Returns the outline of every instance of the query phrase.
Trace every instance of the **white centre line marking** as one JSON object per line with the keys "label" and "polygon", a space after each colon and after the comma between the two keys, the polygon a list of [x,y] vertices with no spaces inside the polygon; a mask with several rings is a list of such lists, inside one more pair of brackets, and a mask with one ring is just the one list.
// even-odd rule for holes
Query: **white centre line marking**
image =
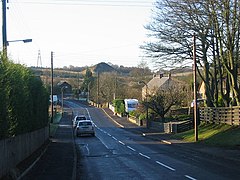
{"label": "white centre line marking", "polygon": [[133,151],[137,151],[135,149],[129,146],[126,147],[132,150]]}
{"label": "white centre line marking", "polygon": [[120,144],[124,145],[126,144],[121,141],[118,141]]}
{"label": "white centre line marking", "polygon": [[193,180],[198,180],[188,175],[185,175],[186,178]]}
{"label": "white centre line marking", "polygon": [[138,154],[148,159],[152,159],[150,157],[141,153]]}
{"label": "white centre line marking", "polygon": [[158,161],[156,161],[156,163],[170,170],[175,171],[175,169],[162,163]]}
{"label": "white centre line marking", "polygon": [[113,139],[117,141],[117,137],[116,139],[113,135],[112,137]]}
{"label": "white centre line marking", "polygon": [[112,135],[108,133],[106,134],[111,137]]}

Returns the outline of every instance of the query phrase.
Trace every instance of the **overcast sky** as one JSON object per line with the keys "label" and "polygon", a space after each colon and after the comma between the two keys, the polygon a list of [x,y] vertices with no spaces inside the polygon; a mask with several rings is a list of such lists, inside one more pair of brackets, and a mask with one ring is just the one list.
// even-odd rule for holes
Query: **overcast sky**
{"label": "overcast sky", "polygon": [[40,55],[43,67],[50,67],[50,55],[52,50],[54,53],[54,67],[60,67],[72,65],[75,66],[88,66],[96,64],[100,62],[110,62],[113,64],[128,66],[137,66],[142,59],[143,54],[142,50],[138,48],[146,39],[146,31],[143,27],[150,21],[151,15],[151,11],[153,8],[155,0],[63,0],[9,0],[7,14],[7,41],[33,38],[33,43],[13,42],[9,43],[8,50],[9,56],[16,62],[30,66],[35,66],[40,65]]}

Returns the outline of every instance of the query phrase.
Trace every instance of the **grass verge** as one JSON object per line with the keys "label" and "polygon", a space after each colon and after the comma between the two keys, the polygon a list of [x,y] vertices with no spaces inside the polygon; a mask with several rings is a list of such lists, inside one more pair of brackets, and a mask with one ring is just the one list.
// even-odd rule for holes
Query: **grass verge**
{"label": "grass verge", "polygon": [[53,123],[50,123],[50,136],[54,136],[58,127],[59,121],[60,121],[62,117],[62,113],[56,113],[56,114],[53,118]]}
{"label": "grass verge", "polygon": [[[198,128],[198,133],[199,143],[203,143],[212,146],[222,146],[229,147],[240,146],[240,126],[233,126],[222,124],[208,124],[202,123]],[[187,142],[194,142],[195,138],[194,134],[194,130],[190,130],[182,133],[179,133],[175,135],[173,135],[173,138],[175,138],[183,140]]]}

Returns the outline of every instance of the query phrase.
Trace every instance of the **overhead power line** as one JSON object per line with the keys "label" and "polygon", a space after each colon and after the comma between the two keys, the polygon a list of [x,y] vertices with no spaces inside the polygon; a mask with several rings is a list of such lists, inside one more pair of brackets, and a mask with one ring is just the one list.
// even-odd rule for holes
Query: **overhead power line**
{"label": "overhead power line", "polygon": [[152,7],[152,3],[151,2],[143,1],[119,1],[101,0],[100,1],[94,0],[83,0],[71,1],[54,0],[50,1],[37,1],[39,2],[33,1],[28,1],[16,2],[12,1],[11,3],[17,3],[30,4],[34,4],[51,5],[71,5],[88,6],[110,6],[127,7]]}

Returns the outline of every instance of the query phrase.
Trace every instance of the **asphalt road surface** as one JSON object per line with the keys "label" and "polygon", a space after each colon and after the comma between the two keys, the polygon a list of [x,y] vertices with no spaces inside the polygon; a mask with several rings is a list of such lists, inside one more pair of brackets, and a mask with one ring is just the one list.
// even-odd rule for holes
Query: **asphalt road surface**
{"label": "asphalt road surface", "polygon": [[165,144],[140,136],[131,132],[131,129],[125,129],[121,128],[106,116],[106,115],[102,110],[97,108],[84,106],[71,102],[65,102],[71,107],[74,115],[80,114],[84,114],[93,121],[96,127],[96,137],[89,136],[75,137],[75,141],[78,154],[77,167],[77,179],[100,179],[138,179],[193,179],[214,179],[218,180],[223,179],[240,179],[239,168],[239,164],[235,164],[235,162],[215,158],[202,153],[196,152],[178,147]]}

